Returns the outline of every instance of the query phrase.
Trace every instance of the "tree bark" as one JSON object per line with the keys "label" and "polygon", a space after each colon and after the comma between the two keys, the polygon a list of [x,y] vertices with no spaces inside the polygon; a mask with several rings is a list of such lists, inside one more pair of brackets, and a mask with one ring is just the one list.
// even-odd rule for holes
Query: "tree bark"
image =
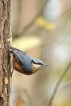
{"label": "tree bark", "polygon": [[11,4],[11,0],[0,0],[0,106],[10,106],[10,101],[9,103],[10,99],[10,58],[7,45],[7,41],[9,40],[11,36],[10,29],[10,14]]}

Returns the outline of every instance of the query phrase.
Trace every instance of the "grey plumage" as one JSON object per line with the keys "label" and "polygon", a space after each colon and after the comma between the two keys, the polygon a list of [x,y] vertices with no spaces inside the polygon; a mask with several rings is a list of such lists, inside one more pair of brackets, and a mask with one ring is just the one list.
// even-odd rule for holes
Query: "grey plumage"
{"label": "grey plumage", "polygon": [[[18,49],[11,47],[10,46],[9,51],[17,60],[19,64],[20,62],[21,67],[25,70],[26,73],[32,73],[34,71],[32,65],[32,63],[36,65],[34,66],[37,66],[41,67],[42,65],[47,66],[47,64],[44,64],[43,61],[40,60],[36,58],[34,58],[30,56],[24,52]],[[35,67],[37,68],[39,67]]]}

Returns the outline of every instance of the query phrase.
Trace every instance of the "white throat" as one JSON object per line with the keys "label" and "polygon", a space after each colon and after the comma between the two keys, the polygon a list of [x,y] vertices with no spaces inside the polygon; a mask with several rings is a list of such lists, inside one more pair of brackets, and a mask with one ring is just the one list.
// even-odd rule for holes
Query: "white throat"
{"label": "white throat", "polygon": [[40,68],[42,66],[38,64],[33,64],[35,68]]}

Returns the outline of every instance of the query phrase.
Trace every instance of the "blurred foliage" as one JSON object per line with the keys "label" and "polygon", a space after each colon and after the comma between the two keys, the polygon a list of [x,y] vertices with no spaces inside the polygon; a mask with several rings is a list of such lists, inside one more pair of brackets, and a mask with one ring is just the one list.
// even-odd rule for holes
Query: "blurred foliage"
{"label": "blurred foliage", "polygon": [[52,22],[50,22],[44,19],[46,18],[43,17],[39,17],[36,21],[37,25],[41,27],[42,28],[47,29],[45,30],[51,31],[55,29],[55,24]]}
{"label": "blurred foliage", "polygon": [[[34,57],[39,58],[49,65],[49,66],[45,68],[43,66],[38,72],[31,76],[26,76],[21,74],[17,72],[14,72],[13,77],[13,86],[15,90],[13,91],[13,95],[12,97],[13,103],[17,101],[17,105],[15,104],[15,106],[43,106],[48,106],[49,101],[52,96],[55,87],[58,80],[61,76],[63,72],[66,68],[71,60],[71,15],[71,0],[45,0],[41,2],[41,0],[25,0],[13,0],[12,13],[12,24],[13,42],[13,46],[24,51],[25,52]],[[57,89],[56,95],[54,97],[52,104],[52,106],[71,106],[71,83],[68,84],[69,81],[71,81],[71,66],[70,68],[66,74],[61,81]],[[26,89],[26,91],[23,91],[23,89]],[[31,105],[30,105],[30,101],[31,101]],[[49,17],[50,19],[46,18]],[[22,34],[19,33],[22,32]],[[65,83],[66,85],[66,86],[64,85]],[[46,7],[45,9],[43,8]],[[45,12],[45,16],[44,14]],[[33,104],[32,102],[33,100]]]}

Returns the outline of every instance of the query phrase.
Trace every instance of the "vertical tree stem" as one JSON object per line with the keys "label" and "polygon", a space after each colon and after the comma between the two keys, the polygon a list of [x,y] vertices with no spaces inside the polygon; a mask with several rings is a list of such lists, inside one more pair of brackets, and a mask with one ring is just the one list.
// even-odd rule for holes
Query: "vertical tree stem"
{"label": "vertical tree stem", "polygon": [[9,103],[10,99],[10,60],[8,50],[7,44],[8,38],[9,40],[11,36],[10,29],[10,16],[11,4],[11,0],[0,0],[0,106],[10,106],[10,101]]}

